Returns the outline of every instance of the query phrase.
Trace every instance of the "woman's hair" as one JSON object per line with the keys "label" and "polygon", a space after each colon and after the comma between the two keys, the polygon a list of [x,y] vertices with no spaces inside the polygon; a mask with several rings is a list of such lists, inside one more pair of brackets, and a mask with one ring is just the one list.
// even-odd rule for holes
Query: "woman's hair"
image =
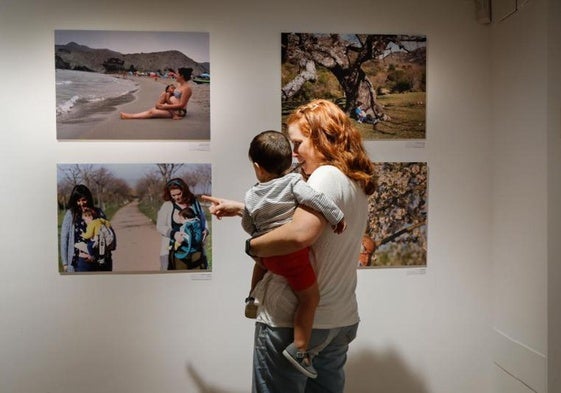
{"label": "woman's hair", "polygon": [[258,164],[262,168],[268,172],[275,175],[281,176],[291,167],[292,161],[292,151],[290,143],[286,136],[277,131],[269,130],[261,133],[255,136],[250,144],[248,155],[251,161]]}
{"label": "woman's hair", "polygon": [[187,68],[183,67],[178,69],[178,74],[179,74],[187,81],[191,79],[192,71],[193,73],[193,68],[189,67]]}
{"label": "woman's hair", "polygon": [[77,203],[79,199],[85,198],[87,201],[87,207],[93,208],[94,206],[93,197],[91,192],[88,187],[82,184],[77,184],[72,190],[69,199],[67,207],[72,212],[73,220],[76,221],[81,215],[82,210]]}
{"label": "woman's hair", "polygon": [[297,124],[303,135],[309,138],[313,147],[324,156],[327,163],[338,168],[347,176],[358,183],[367,195],[371,195],[375,190],[376,185],[374,174],[374,167],[367,154],[362,143],[361,135],[352,124],[349,118],[335,103],[322,99],[317,99],[299,107],[287,118],[286,125]]}
{"label": "woman's hair", "polygon": [[190,190],[187,184],[180,178],[171,178],[166,184],[164,188],[163,197],[162,197],[164,201],[171,201],[172,199],[171,194],[171,190],[176,189],[180,190],[182,193],[182,203],[186,203],[190,204],[194,202],[195,198],[194,194]]}

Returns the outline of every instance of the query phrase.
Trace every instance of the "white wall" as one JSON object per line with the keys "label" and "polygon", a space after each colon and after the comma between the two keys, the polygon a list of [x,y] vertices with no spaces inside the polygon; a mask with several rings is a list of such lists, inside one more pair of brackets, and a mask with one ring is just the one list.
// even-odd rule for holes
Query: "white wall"
{"label": "white wall", "polygon": [[506,19],[492,25],[492,56],[493,162],[492,171],[493,187],[492,224],[493,314],[493,357],[496,367],[495,392],[512,392],[505,380],[516,380],[525,391],[545,392],[547,379],[547,302],[548,186],[547,123],[548,97],[546,0],[533,0],[522,6],[519,0],[518,10]]}
{"label": "white wall", "polygon": [[[358,295],[362,320],[359,337],[350,350],[348,392],[382,391],[406,393],[492,392],[497,372],[493,367],[493,325],[542,354],[546,353],[544,296],[546,176],[542,172],[533,177],[529,169],[546,169],[544,119],[538,118],[530,133],[515,127],[513,147],[509,131],[511,122],[493,124],[492,106],[500,109],[499,88],[509,83],[491,80],[499,64],[491,64],[491,28],[476,24],[472,0],[414,0],[286,1],[275,3],[254,0],[159,3],[143,0],[123,1],[7,0],[0,3],[0,70],[4,76],[0,99],[2,120],[0,215],[5,223],[0,230],[3,254],[0,265],[0,391],[12,393],[183,392],[248,392],[251,375],[252,323],[242,317],[242,301],[248,286],[251,266],[242,250],[243,234],[236,220],[214,222],[214,269],[211,280],[197,280],[195,275],[158,275],[60,276],[57,271],[55,166],[59,162],[213,162],[213,193],[238,199],[254,180],[245,158],[248,141],[259,130],[280,127],[280,31],[395,33],[416,33],[428,35],[428,71],[427,140],[424,148],[413,147],[405,142],[375,142],[367,145],[374,161],[428,161],[430,174],[429,199],[429,264],[426,270],[360,270]],[[212,76],[211,107],[212,141],[210,153],[189,151],[182,142],[56,142],[55,124],[53,31],[57,29],[181,30],[210,32]],[[512,258],[531,283],[520,296],[524,304],[520,316],[503,297],[511,283],[492,292],[493,282],[500,281],[500,267]],[[532,214],[500,207],[505,202],[517,208],[527,203],[511,199],[513,190],[533,193],[539,202],[531,207]],[[531,166],[512,173],[501,161],[518,158],[509,150],[522,151],[521,162]],[[540,73],[529,88],[536,97],[544,83]],[[522,214],[520,225],[533,228],[528,234],[512,222],[514,213]],[[507,218],[506,235],[493,225]],[[537,270],[525,263],[529,253],[538,263]],[[533,187],[517,187],[521,170],[523,183]],[[513,247],[510,236],[524,242]],[[510,63],[508,53],[497,61]],[[501,379],[502,387],[513,381]]]}
{"label": "white wall", "polygon": [[549,0],[548,21],[549,30],[548,39],[548,177],[548,393],[555,393],[561,392],[561,332],[561,279],[561,241],[561,203],[561,146],[561,73],[561,25],[558,20],[561,13],[561,1]]}

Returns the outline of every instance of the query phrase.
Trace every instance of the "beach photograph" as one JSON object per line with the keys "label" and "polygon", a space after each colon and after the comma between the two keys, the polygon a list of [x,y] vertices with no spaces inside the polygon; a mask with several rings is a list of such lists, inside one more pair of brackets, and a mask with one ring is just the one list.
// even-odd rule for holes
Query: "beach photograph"
{"label": "beach photograph", "polygon": [[201,201],[200,195],[211,195],[211,165],[206,163],[101,164],[57,164],[57,225],[59,249],[58,270],[60,274],[147,273],[212,272],[212,222],[207,203]]}
{"label": "beach photograph", "polygon": [[427,262],[428,198],[428,168],[426,162],[378,162],[374,163],[377,186],[376,190],[369,198],[369,209],[366,232],[363,236],[359,261],[359,268],[386,267],[425,267]]}
{"label": "beach photograph", "polygon": [[411,140],[426,139],[426,36],[420,35],[293,33],[281,33],[281,99],[283,120],[296,107],[313,99],[321,98],[331,100],[347,113],[365,140]]}
{"label": "beach photograph", "polygon": [[209,34],[202,32],[149,32],[86,30],[55,30],[56,129],[58,140],[167,140],[210,141],[210,83]]}

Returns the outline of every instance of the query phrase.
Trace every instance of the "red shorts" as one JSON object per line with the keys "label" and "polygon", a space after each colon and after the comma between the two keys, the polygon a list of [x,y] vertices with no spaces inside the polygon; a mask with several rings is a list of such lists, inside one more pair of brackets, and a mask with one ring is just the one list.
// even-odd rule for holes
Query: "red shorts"
{"label": "red shorts", "polygon": [[305,248],[290,254],[263,258],[262,257],[262,262],[269,271],[282,276],[286,278],[291,288],[295,291],[300,291],[311,287],[316,281],[316,276],[310,262],[309,253],[309,248]]}

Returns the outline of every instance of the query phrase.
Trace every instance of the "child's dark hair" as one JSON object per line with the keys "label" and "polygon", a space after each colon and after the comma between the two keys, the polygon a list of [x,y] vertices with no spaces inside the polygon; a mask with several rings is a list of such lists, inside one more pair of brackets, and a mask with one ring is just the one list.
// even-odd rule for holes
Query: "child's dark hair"
{"label": "child's dark hair", "polygon": [[189,207],[185,208],[184,208],[178,212],[179,216],[186,219],[192,219],[196,217],[196,215],[194,211]]}
{"label": "child's dark hair", "polygon": [[165,91],[167,93],[169,92],[170,88],[173,88],[171,87],[175,88],[175,85],[174,84],[170,84],[166,86]]}
{"label": "child's dark hair", "polygon": [[288,139],[285,135],[277,131],[269,130],[260,133],[253,138],[249,148],[249,157],[251,161],[256,163],[269,173],[281,176],[292,166],[292,151],[290,143]]}

